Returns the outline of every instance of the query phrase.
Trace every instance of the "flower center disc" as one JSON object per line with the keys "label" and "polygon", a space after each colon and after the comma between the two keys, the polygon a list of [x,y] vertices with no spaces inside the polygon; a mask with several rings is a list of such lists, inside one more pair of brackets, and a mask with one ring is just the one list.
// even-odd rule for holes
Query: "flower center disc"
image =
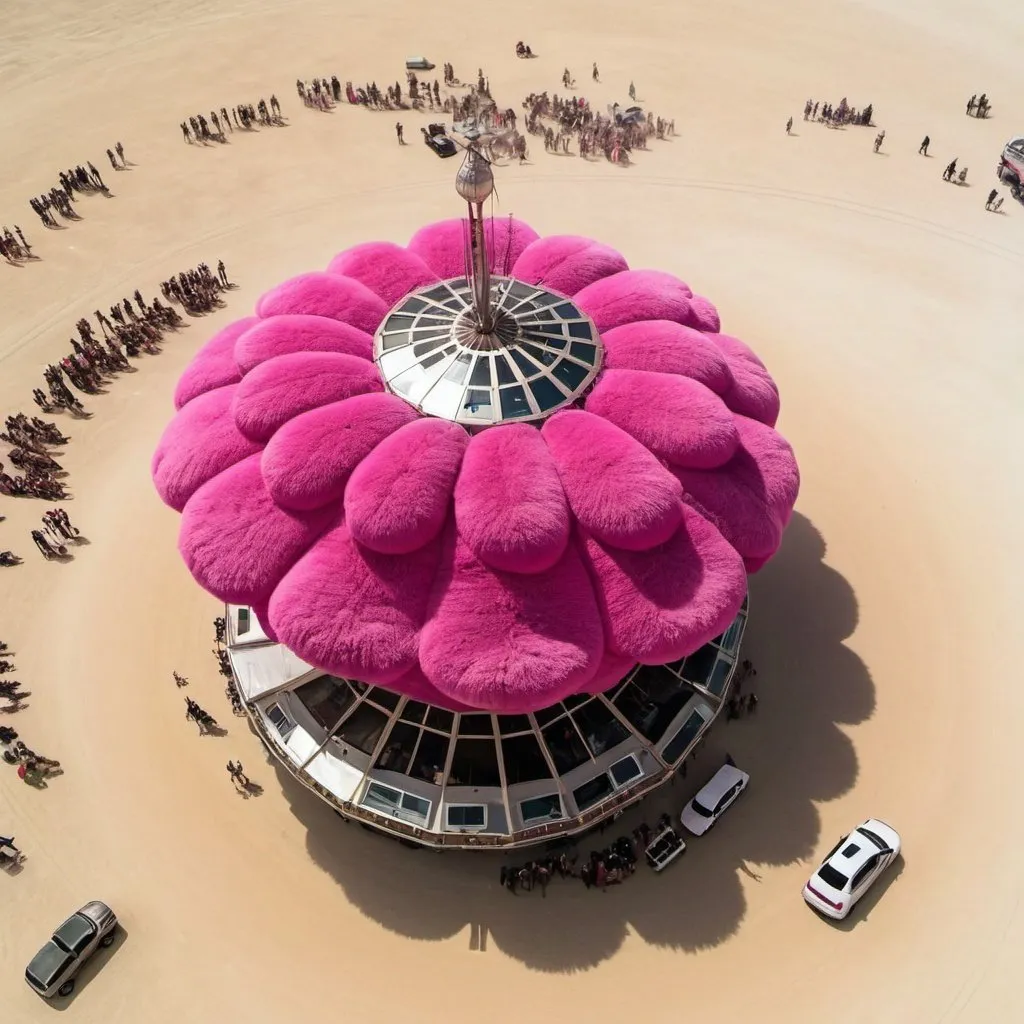
{"label": "flower center disc", "polygon": [[604,348],[594,324],[569,298],[511,278],[495,277],[491,279],[492,331],[481,332],[475,311],[471,284],[465,277],[446,281],[406,295],[389,313],[374,337],[374,359],[387,388],[425,414],[470,426],[487,426],[510,421],[538,421],[575,402],[585,393],[601,369]]}

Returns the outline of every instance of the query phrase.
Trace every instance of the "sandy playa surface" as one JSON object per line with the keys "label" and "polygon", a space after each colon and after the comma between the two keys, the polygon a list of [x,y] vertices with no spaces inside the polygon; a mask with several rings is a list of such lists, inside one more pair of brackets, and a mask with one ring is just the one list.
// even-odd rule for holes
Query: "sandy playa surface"
{"label": "sandy playa surface", "polygon": [[[65,352],[77,318],[198,262],[224,260],[238,287],[218,314],[197,320],[88,404],[91,421],[57,420],[74,438],[60,457],[70,472],[70,516],[89,538],[69,565],[43,563],[27,537],[45,504],[2,498],[0,544],[26,557],[21,568],[0,570],[0,637],[11,645],[31,706],[10,720],[31,746],[62,761],[68,772],[38,793],[0,765],[0,831],[13,831],[29,858],[19,876],[0,875],[0,1005],[10,1021],[53,1019],[20,977],[52,925],[89,898],[109,901],[125,925],[114,951],[84,971],[72,1007],[79,1022],[298,1020],[327,1012],[354,1020],[605,1019],[611,1006],[644,1019],[942,1022],[1010,1020],[1024,923],[1019,904],[1022,824],[1014,752],[1024,724],[1024,698],[1013,672],[1021,546],[1024,210],[1008,198],[999,217],[983,210],[1002,142],[1018,132],[1024,13],[994,2],[785,4],[656,5],[643,13],[573,1],[519,4],[516,21],[485,34],[458,27],[469,5],[389,4],[379,18],[315,0],[148,3],[7,0],[0,52],[0,128],[5,150],[0,222],[19,223],[43,260],[18,269],[0,263],[0,410],[27,410],[44,362]],[[677,138],[652,145],[629,170],[549,154],[530,136],[532,163],[497,171],[500,205],[545,233],[587,233],[620,249],[633,265],[674,271],[719,305],[724,329],[750,342],[783,390],[781,429],[796,447],[805,480],[797,513],[779,557],[753,581],[747,652],[759,669],[758,717],[720,726],[687,777],[643,811],[678,810],[727,748],[754,779],[746,801],[662,877],[645,872],[604,896],[566,882],[514,899],[499,888],[497,860],[409,851],[341,821],[271,764],[244,724],[231,717],[210,651],[216,603],[196,588],[174,550],[178,517],[158,502],[147,471],[181,368],[216,327],[247,313],[263,290],[371,237],[405,241],[422,222],[459,214],[453,172],[419,143],[428,114],[402,114],[410,146],[396,147],[392,115],[343,106],[327,115],[300,106],[295,77],[395,81],[408,53],[424,53],[468,80],[482,64],[500,105],[517,107],[527,91],[556,90],[565,64],[582,84],[596,59],[603,83],[585,91],[601,104],[624,100],[631,77],[645,106],[676,120]],[[843,927],[820,922],[798,898],[807,873],[840,833],[872,814],[903,832],[905,858]],[[184,146],[177,125],[185,115],[277,93],[290,124],[208,148]],[[67,166],[91,159],[115,195],[80,200],[81,222],[47,233],[26,205]],[[888,132],[882,155],[872,155],[873,129],[828,130],[800,119],[806,97],[837,102],[844,94]],[[222,739],[197,737],[170,677],[174,668],[230,731]],[[223,767],[239,757],[264,795],[241,801]],[[990,121],[964,118],[966,97],[986,90],[995,107]],[[103,153],[119,139],[134,167],[115,175]],[[973,187],[945,185],[940,170],[955,155]],[[520,36],[541,56],[519,62],[512,49]],[[915,155],[927,132],[933,159]]]}

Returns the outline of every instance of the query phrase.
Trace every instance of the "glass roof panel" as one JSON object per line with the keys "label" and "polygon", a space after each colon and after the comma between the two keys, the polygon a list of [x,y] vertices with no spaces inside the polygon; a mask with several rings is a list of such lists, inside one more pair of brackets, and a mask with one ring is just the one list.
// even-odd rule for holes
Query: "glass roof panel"
{"label": "glass roof panel", "polygon": [[542,729],[542,735],[560,776],[590,760],[590,754],[569,718],[564,718]]}
{"label": "glass roof panel", "polygon": [[493,739],[484,739],[464,738],[460,736],[456,741],[451,767],[447,781],[448,785],[458,785],[496,787],[501,785],[501,779],[498,767],[497,749]]}
{"label": "glass roof panel", "polygon": [[[603,348],[594,325],[571,301],[538,287],[508,278],[494,278],[491,285],[497,327],[484,336],[475,328],[472,291],[465,279],[452,280],[406,297],[388,316],[374,339],[374,359],[389,390],[398,395],[425,414],[469,425],[483,426],[508,420],[539,420],[572,403],[587,389],[601,368]],[[572,337],[585,340],[571,343],[575,361],[560,367],[556,352],[566,350]],[[444,381],[473,388],[472,394],[445,388]],[[503,388],[496,394],[487,394],[492,387]],[[528,380],[532,385],[528,392],[523,385]]]}
{"label": "glass roof panel", "polygon": [[504,737],[501,742],[503,761],[507,783],[511,786],[519,783],[536,781],[551,778],[551,772],[535,734],[529,733],[512,737]]}

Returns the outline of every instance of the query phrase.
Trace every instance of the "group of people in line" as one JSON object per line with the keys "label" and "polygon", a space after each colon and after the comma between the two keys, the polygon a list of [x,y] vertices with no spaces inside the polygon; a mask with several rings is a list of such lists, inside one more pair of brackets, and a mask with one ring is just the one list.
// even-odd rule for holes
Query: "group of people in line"
{"label": "group of people in line", "polygon": [[25,782],[38,788],[45,788],[50,777],[64,773],[60,762],[46,757],[29,748],[24,742],[19,739],[17,731],[7,726],[0,726],[0,749],[4,761],[10,765],[17,765],[19,777]]}
{"label": "group of people in line", "polygon": [[126,169],[128,165],[124,153],[124,149],[122,144],[119,140],[113,149],[109,148],[106,151],[110,164],[115,171],[121,171]]}
{"label": "group of people in line", "polygon": [[65,559],[69,557],[67,543],[80,543],[83,539],[78,529],[72,525],[66,511],[60,508],[49,510],[42,517],[43,529],[32,529],[31,534],[32,540],[43,557],[48,560],[57,559]]}
{"label": "group of people in line", "polygon": [[87,169],[81,165],[58,173],[59,183],[44,193],[29,200],[29,205],[40,218],[45,227],[54,228],[59,226],[53,211],[58,212],[63,219],[72,220],[82,219],[71,206],[81,195],[98,192],[109,196],[109,192],[97,169],[92,163],[87,161]]}
{"label": "group of people in line", "polygon": [[46,500],[62,500],[68,496],[56,474],[61,472],[60,466],[48,453],[51,446],[67,444],[69,439],[53,424],[34,417],[29,418],[23,412],[6,417],[4,432],[0,433],[0,440],[10,446],[9,458],[15,467],[24,470],[21,474],[9,475],[4,470],[4,464],[0,462],[0,494],[8,496],[25,496],[42,498]]}
{"label": "group of people in line", "polygon": [[[0,679],[0,696],[9,703],[2,711],[9,713],[14,713],[23,709],[25,697],[31,696],[30,692],[23,691],[17,679]],[[0,675],[5,676],[14,669],[13,663],[6,658],[0,658]],[[8,645],[5,643],[0,642],[0,654],[8,654]]]}
{"label": "group of people in line", "polygon": [[972,95],[966,106],[966,115],[981,118],[986,118],[989,114],[991,107],[986,93],[982,93],[979,97],[977,94]]}
{"label": "group of people in line", "polygon": [[26,240],[21,228],[15,223],[15,230],[13,234],[5,224],[0,235],[0,256],[15,266],[25,261],[38,259],[32,252],[32,248]]}
{"label": "group of people in line", "polygon": [[869,103],[859,110],[848,103],[847,98],[843,97],[839,103],[834,106],[830,103],[808,99],[805,104],[803,115],[804,121],[814,121],[822,123],[829,127],[838,128],[848,125],[872,126],[873,105]]}
{"label": "group of people in line", "polygon": [[269,106],[265,99],[261,98],[255,106],[251,104],[239,104],[231,108],[230,113],[226,107],[222,106],[219,111],[211,110],[209,120],[202,114],[191,115],[179,124],[185,142],[191,144],[206,144],[215,141],[223,143],[227,141],[227,132],[233,133],[235,129],[249,131],[253,130],[257,124],[268,127],[285,123],[281,115],[281,106],[275,95],[271,95]]}

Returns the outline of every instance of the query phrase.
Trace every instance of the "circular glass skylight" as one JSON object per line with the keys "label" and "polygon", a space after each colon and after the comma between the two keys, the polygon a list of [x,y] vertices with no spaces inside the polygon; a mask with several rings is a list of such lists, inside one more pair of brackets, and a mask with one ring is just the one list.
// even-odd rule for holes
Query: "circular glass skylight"
{"label": "circular glass skylight", "polygon": [[375,335],[374,358],[387,388],[426,414],[470,426],[486,426],[504,422],[541,420],[578,400],[601,370],[603,347],[594,323],[566,297],[511,278],[492,278],[491,292],[495,329],[485,336],[475,329],[472,287],[466,278],[446,281],[406,296],[390,313]]}

